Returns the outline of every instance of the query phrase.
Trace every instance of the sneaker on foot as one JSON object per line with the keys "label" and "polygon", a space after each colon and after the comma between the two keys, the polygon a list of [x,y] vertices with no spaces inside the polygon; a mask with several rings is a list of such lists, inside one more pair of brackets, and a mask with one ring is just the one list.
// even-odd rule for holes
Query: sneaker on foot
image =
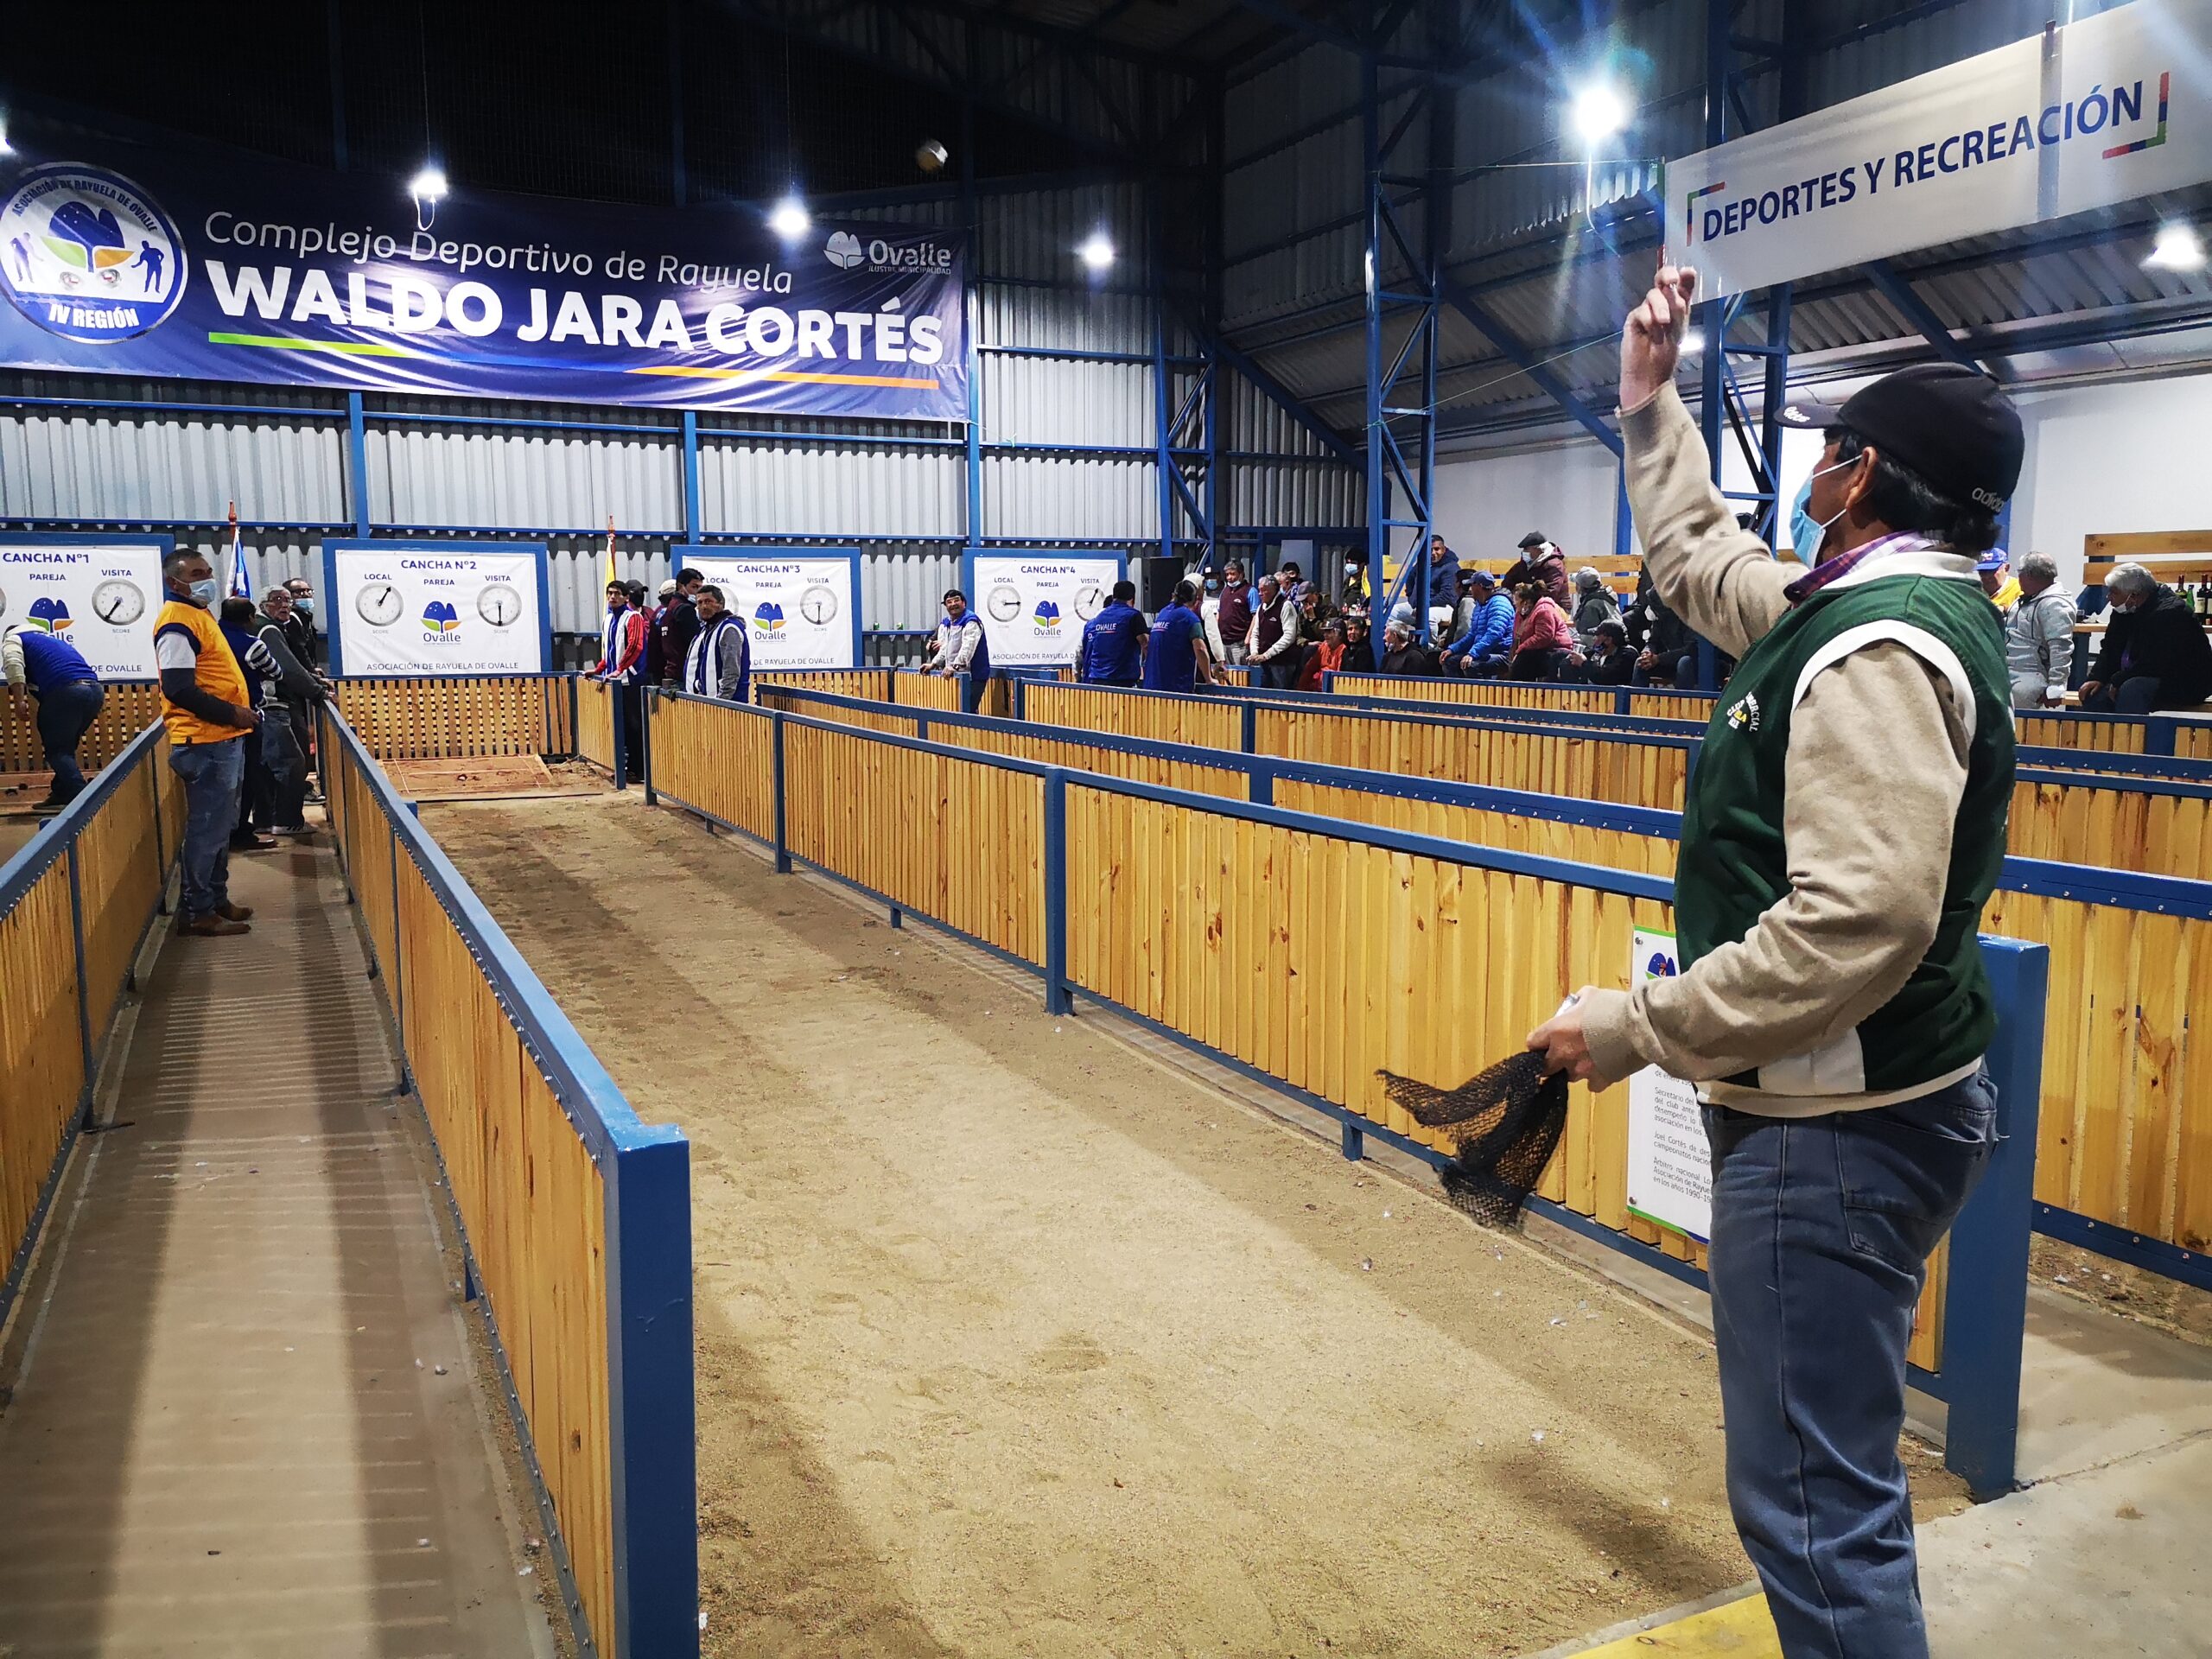
{"label": "sneaker on foot", "polygon": [[272,827],[268,833],[276,837],[297,839],[310,838],[316,833],[314,826],[303,823],[295,825]]}

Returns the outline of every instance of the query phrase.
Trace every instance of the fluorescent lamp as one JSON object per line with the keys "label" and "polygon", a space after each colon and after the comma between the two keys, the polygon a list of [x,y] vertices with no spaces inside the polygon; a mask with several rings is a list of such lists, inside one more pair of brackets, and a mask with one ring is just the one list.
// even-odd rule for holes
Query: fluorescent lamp
{"label": "fluorescent lamp", "polygon": [[810,215],[797,196],[786,196],[775,206],[767,220],[769,227],[775,234],[785,240],[794,240],[806,234],[811,226]]}
{"label": "fluorescent lamp", "polygon": [[1076,251],[1087,269],[1095,272],[1103,272],[1113,264],[1116,257],[1116,250],[1110,239],[1102,232],[1094,233]]}
{"label": "fluorescent lamp", "polygon": [[1593,148],[1622,131],[1629,124],[1631,111],[1624,97],[1611,84],[1594,83],[1581,89],[1573,99],[1570,118],[1575,130],[1586,146]]}
{"label": "fluorescent lamp", "polygon": [[2202,240],[2196,230],[2187,224],[2173,223],[2159,228],[2152,254],[2144,261],[2145,267],[2179,271],[2192,271],[2204,268],[2207,255]]}

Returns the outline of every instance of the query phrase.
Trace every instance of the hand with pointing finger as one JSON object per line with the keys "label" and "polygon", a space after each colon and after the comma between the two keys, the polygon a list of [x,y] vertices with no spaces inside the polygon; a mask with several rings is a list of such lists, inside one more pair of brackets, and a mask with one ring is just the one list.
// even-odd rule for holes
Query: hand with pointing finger
{"label": "hand with pointing finger", "polygon": [[1662,265],[1648,294],[1629,314],[1622,336],[1619,406],[1624,410],[1639,405],[1673,379],[1688,327],[1698,281],[1694,268]]}

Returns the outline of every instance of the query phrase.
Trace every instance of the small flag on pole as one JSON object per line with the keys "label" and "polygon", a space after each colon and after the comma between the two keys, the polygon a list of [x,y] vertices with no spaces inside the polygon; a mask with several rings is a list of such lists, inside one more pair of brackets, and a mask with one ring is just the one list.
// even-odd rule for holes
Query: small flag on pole
{"label": "small flag on pole", "polygon": [[228,594],[232,597],[252,598],[252,587],[247,574],[235,501],[230,503],[229,519],[231,529],[231,571]]}
{"label": "small flag on pole", "polygon": [[607,523],[607,537],[603,563],[602,589],[618,580],[615,548],[615,524],[613,516],[610,514]]}

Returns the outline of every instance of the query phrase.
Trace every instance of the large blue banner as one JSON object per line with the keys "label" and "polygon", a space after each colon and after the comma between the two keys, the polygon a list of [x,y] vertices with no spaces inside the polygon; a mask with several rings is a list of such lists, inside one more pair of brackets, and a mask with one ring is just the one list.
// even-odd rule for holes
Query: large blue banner
{"label": "large blue banner", "polygon": [[658,210],[459,191],[422,212],[390,176],[326,173],[271,162],[207,169],[119,144],[92,159],[0,156],[0,365],[380,391],[813,414],[959,420],[967,417],[960,234],[928,227],[822,223],[786,244],[745,206]]}

